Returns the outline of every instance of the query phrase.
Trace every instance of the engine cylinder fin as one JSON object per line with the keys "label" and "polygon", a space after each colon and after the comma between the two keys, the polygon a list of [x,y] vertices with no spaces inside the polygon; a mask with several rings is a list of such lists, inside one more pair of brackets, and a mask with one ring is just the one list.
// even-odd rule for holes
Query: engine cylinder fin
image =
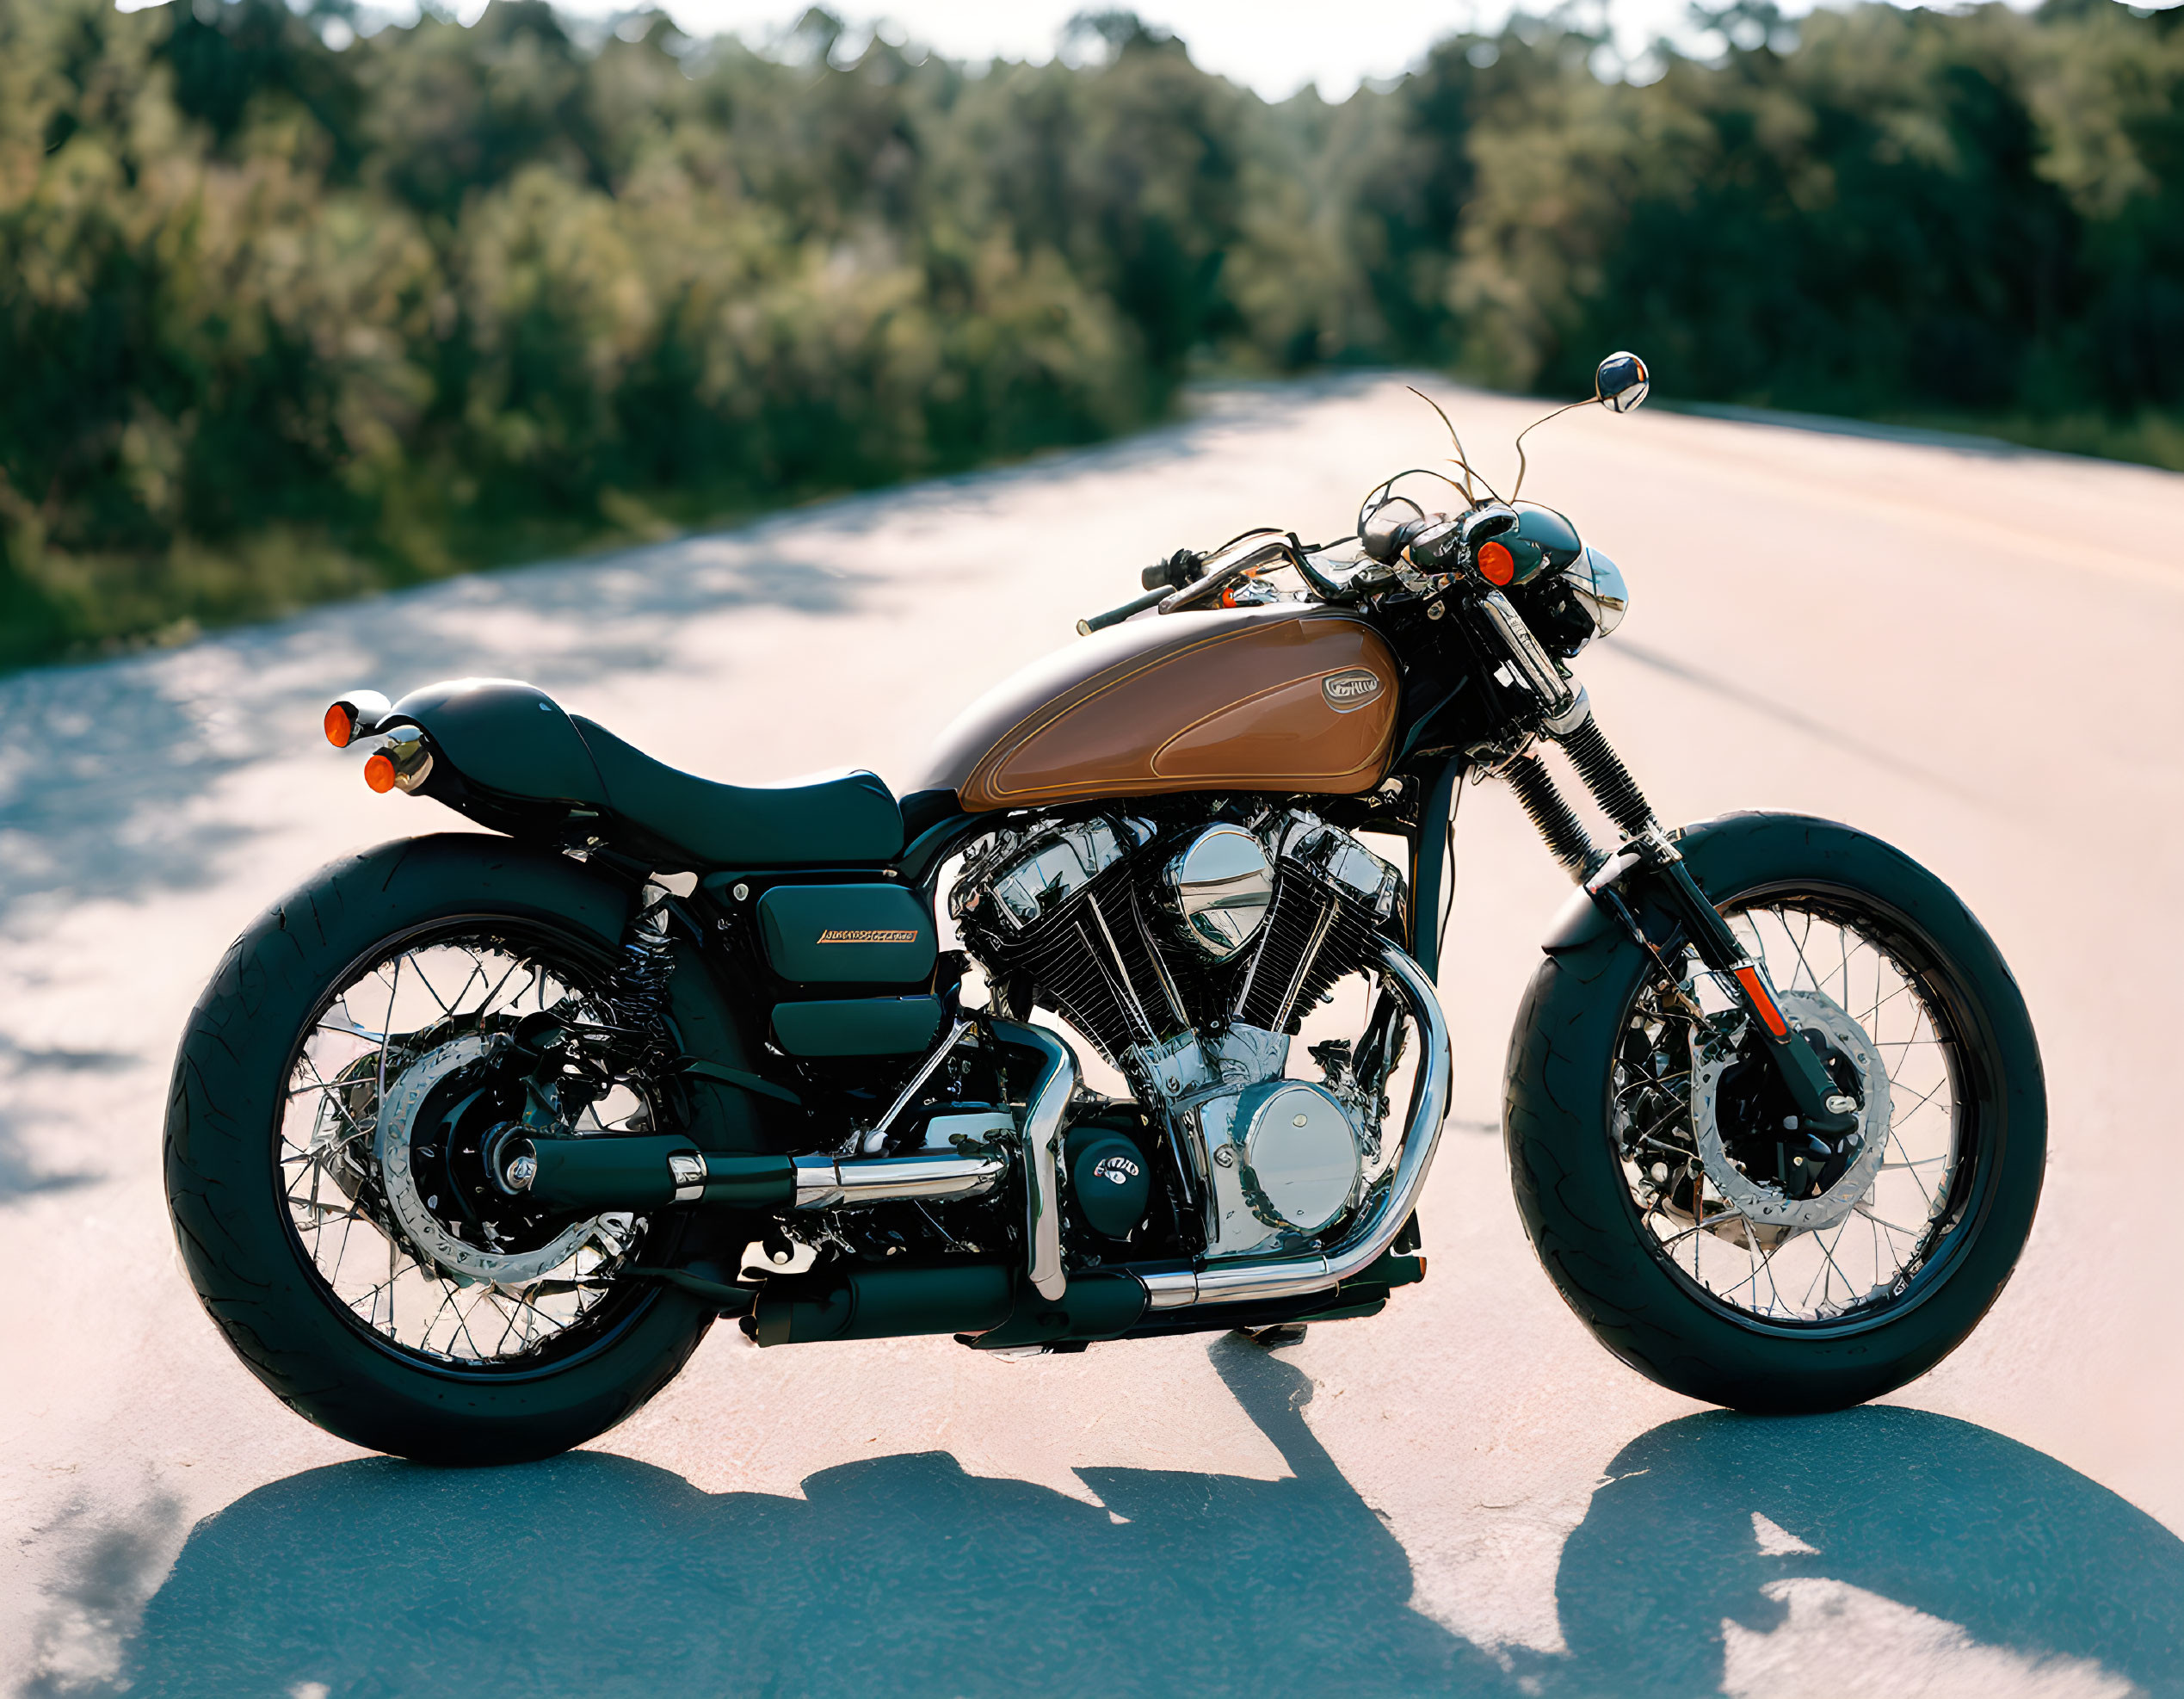
{"label": "engine cylinder fin", "polygon": [[[1038,1000],[1053,1009],[1113,1064],[1132,1048],[1178,1033],[1189,1026],[1190,983],[1163,973],[1143,924],[1136,891],[1144,866],[1126,853],[1064,894],[1027,925],[997,924],[987,918],[996,905],[975,899],[959,904],[966,945],[1004,977],[1025,976],[1035,985]],[[1023,841],[1020,856],[1037,856],[1042,836],[1035,832]],[[1117,842],[1140,840],[1151,832],[1127,833],[1119,825],[1108,829]],[[992,878],[1007,879],[1020,862],[1011,862]]]}
{"label": "engine cylinder fin", "polygon": [[1283,1029],[1288,1019],[1299,1010],[1300,998],[1310,973],[1340,912],[1340,905],[1333,901],[1324,904],[1312,931],[1299,953],[1295,969],[1286,985],[1278,1011],[1280,1020],[1274,1029]]}
{"label": "engine cylinder fin", "polygon": [[1252,995],[1271,953],[1286,935],[1286,911],[1294,907],[1296,899],[1286,887],[1277,884],[1275,895],[1236,992],[1231,1012],[1237,1019],[1247,1019],[1244,1011],[1251,1006]]}
{"label": "engine cylinder fin", "polygon": [[1126,890],[1132,927],[1144,948],[1176,1029],[1190,1025],[1189,1006],[1161,948],[1156,932],[1146,923],[1139,887],[1132,886]]}
{"label": "engine cylinder fin", "polygon": [[1135,1020],[1142,1042],[1152,1042],[1158,1035],[1131,979],[1129,965],[1126,961],[1096,893],[1088,894],[1085,905],[1095,923],[1114,966],[1119,1002],[1124,1003]]}
{"label": "engine cylinder fin", "polygon": [[1299,877],[1286,880],[1268,917],[1264,938],[1232,1007],[1233,1019],[1269,1031],[1294,1033],[1302,1017],[1369,947],[1373,922],[1364,911]]}
{"label": "engine cylinder fin", "polygon": [[[1397,901],[1398,876],[1353,838],[1300,812],[1258,827],[1277,865],[1272,900],[1249,941],[1233,960],[1209,961],[1175,944],[1171,919],[1153,909],[1155,885],[1174,844],[1145,822],[1054,823],[1015,837],[1005,856],[978,868],[972,887],[951,905],[965,926],[965,942],[1000,981],[1027,978],[1039,996],[1117,1066],[1132,1049],[1169,1041],[1201,1022],[1231,1021],[1271,1032],[1290,1032],[1337,979],[1370,957],[1378,928]],[[1136,843],[1088,876],[1061,885],[1050,877],[1051,868],[1089,866],[1083,857],[1065,861],[1054,846],[1096,838],[1102,843]]]}

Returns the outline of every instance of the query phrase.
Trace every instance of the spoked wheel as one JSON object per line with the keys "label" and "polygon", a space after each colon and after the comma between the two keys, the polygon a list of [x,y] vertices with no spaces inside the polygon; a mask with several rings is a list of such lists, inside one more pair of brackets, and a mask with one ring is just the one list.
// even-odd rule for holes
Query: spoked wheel
{"label": "spoked wheel", "polygon": [[1738,815],[1690,830],[1681,847],[1696,878],[1776,986],[1784,1015],[1858,1113],[1853,1130],[1832,1139],[1805,1129],[1733,996],[1685,947],[1645,951],[1615,925],[1552,953],[1534,979],[1510,1047],[1504,1130],[1520,1209],[1535,1247],[1564,1296],[1610,1350],[1650,1377],[1691,1396],[1755,1412],[1829,1410],[1876,1396],[1922,1373],[1961,1342],[1999,1294],[2030,1231],[2045,1165],[2045,1097],[2036,1044],[2021,997],[1991,941],[1947,887],[1896,850],[1848,827],[1791,815]]}
{"label": "spoked wheel", "polygon": [[1907,1301],[1964,1221],[1985,1173],[1975,1102],[1961,1098],[1954,1078],[1961,1047],[1941,992],[1891,950],[1890,925],[1858,896],[1790,892],[1747,899],[1727,918],[1748,952],[1765,965],[1788,1021],[1821,1055],[1836,1085],[1860,1102],[1858,1128],[1833,1140],[1798,1129],[1795,1109],[1729,988],[1686,950],[1674,978],[1657,977],[1642,987],[1625,1021],[1615,1072],[1614,1137],[1626,1187],[1658,1256],[1706,1301],[1772,1325],[1826,1326],[1872,1319]]}
{"label": "spoked wheel", "polygon": [[614,1016],[600,998],[601,966],[576,961],[567,942],[524,930],[458,922],[416,934],[348,975],[309,1024],[291,1070],[277,1156],[292,1228],[326,1292],[389,1349],[473,1371],[533,1368],[584,1348],[642,1295],[637,1282],[619,1279],[652,1224],[625,1214],[570,1221],[509,1197],[486,1171],[492,1135],[535,1109],[584,1134],[649,1130],[653,1113],[640,1084],[565,1072],[546,1087],[547,1102],[527,1103],[527,1077],[538,1065],[527,1033],[610,1029]]}
{"label": "spoked wheel", "polygon": [[[541,1118],[596,1135],[652,1128],[668,1111],[655,1086],[615,1072],[608,1000],[629,897],[567,859],[484,837],[456,835],[391,844],[332,867],[260,918],[235,945],[199,1004],[178,1056],[167,1122],[167,1189],[182,1256],[200,1296],[239,1356],[285,1403],[355,1443],[425,1460],[481,1463],[535,1458],[583,1443],[637,1409],[677,1371],[713,1319],[711,1309],[634,1271],[675,1257],[688,1222],[682,1212],[556,1216],[491,1181],[502,1144]],[[723,1020],[699,975],[674,992],[693,1019]]]}

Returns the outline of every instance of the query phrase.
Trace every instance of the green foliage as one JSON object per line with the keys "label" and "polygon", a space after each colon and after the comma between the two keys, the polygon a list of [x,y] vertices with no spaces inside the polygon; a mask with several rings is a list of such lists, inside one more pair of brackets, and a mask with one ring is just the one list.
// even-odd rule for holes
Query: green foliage
{"label": "green foliage", "polygon": [[967,68],[876,42],[852,57],[835,20],[815,11],[780,57],[684,40],[657,15],[581,40],[540,0],[498,0],[468,29],[435,13],[332,49],[319,33],[342,1],[197,0],[121,15],[104,0],[0,0],[0,664],[40,659],[791,500],[1095,439],[1157,417],[1194,370],[1282,372],[1329,361],[1427,361],[1498,385],[1570,392],[1611,346],[1646,351],[1663,395],[1977,424],[2027,440],[2178,464],[2184,444],[2184,28],[2101,0],[1940,15],[1865,4],[1786,28],[1767,0],[1737,0],[1716,15],[1718,59],[1671,60],[1644,86],[1601,79],[1598,39],[1533,19],[1442,43],[1414,75],[1331,107],[1310,92],[1274,107],[1194,68],[1181,45],[1120,12],[1081,18],[1066,63]]}
{"label": "green foliage", "polygon": [[[2176,405],[2184,397],[2183,33],[2106,3],[2037,20],[1992,5],[1955,15],[1872,5],[1810,16],[1794,52],[1777,51],[1780,20],[1768,5],[1738,7],[1724,22],[1756,26],[1718,65],[1675,61],[1649,87],[1604,86],[1564,70],[1522,98],[1503,81],[1473,119],[1472,157],[1482,167],[1444,299],[1467,333],[1466,361],[1502,381],[1565,388],[1582,379],[1600,349],[1625,343],[1647,350],[1672,393],[1843,412],[1905,409],[2044,412]],[[1571,41],[1547,37],[1521,59]]]}

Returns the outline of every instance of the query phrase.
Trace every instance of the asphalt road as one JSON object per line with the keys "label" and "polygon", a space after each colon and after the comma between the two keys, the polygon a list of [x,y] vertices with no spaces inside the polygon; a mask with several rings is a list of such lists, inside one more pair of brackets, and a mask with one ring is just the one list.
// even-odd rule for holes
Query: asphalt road
{"label": "asphalt road", "polygon": [[[1208,1336],[1012,1364],[935,1340],[758,1350],[721,1327],[665,1395],[583,1454],[522,1470],[441,1473],[362,1456],[281,1410],[220,1344],[178,1270],[157,1177],[163,1085],[182,1016],[225,942],[255,911],[338,850],[459,822],[428,803],[373,796],[317,730],[330,691],[472,673],[528,677],[669,761],[754,782],[853,763],[913,783],[924,745],[965,700],[1134,590],[1140,562],[1261,522],[1336,534],[1373,478],[1436,452],[1434,421],[1391,380],[1214,394],[1191,422],[1114,447],[799,510],[740,531],[352,605],[164,652],[0,682],[0,1665],[27,1690],[246,1695],[833,1693],[2076,1695],[2184,1692],[2184,1340],[2177,1316],[2179,885],[2184,885],[2184,478],[2070,459],[1661,414],[1576,414],[1535,438],[1531,485],[1626,568],[1634,611],[1580,663],[1604,725],[1670,820],[1762,805],[1841,817],[1897,843],[1962,891],[2017,968],[2042,1037],[2052,1099],[2052,1154],[2040,1221],[2013,1285],[1963,1350],[1884,1405],[1823,1419],[1763,1422],[1711,1414],[1620,1368],[1562,1307],[1521,1236],[1495,1128],[1507,1025],[1564,884],[1506,794],[1469,794],[1444,994],[1459,1035],[1457,1103],[1422,1210],[1433,1272],[1376,1320],[1324,1325],[1279,1356]],[[1488,469],[1530,409],[1443,390]]]}

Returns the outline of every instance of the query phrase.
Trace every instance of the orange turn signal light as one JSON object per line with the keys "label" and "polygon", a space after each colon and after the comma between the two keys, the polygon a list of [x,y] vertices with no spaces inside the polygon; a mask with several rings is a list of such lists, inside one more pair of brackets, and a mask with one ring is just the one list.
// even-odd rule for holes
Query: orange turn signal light
{"label": "orange turn signal light", "polygon": [[395,787],[398,775],[396,765],[389,755],[383,751],[372,756],[366,763],[363,772],[366,783],[374,793],[386,794]]}
{"label": "orange turn signal light", "polygon": [[327,708],[323,724],[325,736],[330,743],[337,749],[346,748],[353,739],[355,733],[355,724],[348,704],[336,702]]}
{"label": "orange turn signal light", "polygon": [[1475,559],[1480,575],[1490,584],[1499,587],[1508,585],[1515,577],[1515,565],[1511,550],[1497,541],[1490,541],[1479,546]]}

